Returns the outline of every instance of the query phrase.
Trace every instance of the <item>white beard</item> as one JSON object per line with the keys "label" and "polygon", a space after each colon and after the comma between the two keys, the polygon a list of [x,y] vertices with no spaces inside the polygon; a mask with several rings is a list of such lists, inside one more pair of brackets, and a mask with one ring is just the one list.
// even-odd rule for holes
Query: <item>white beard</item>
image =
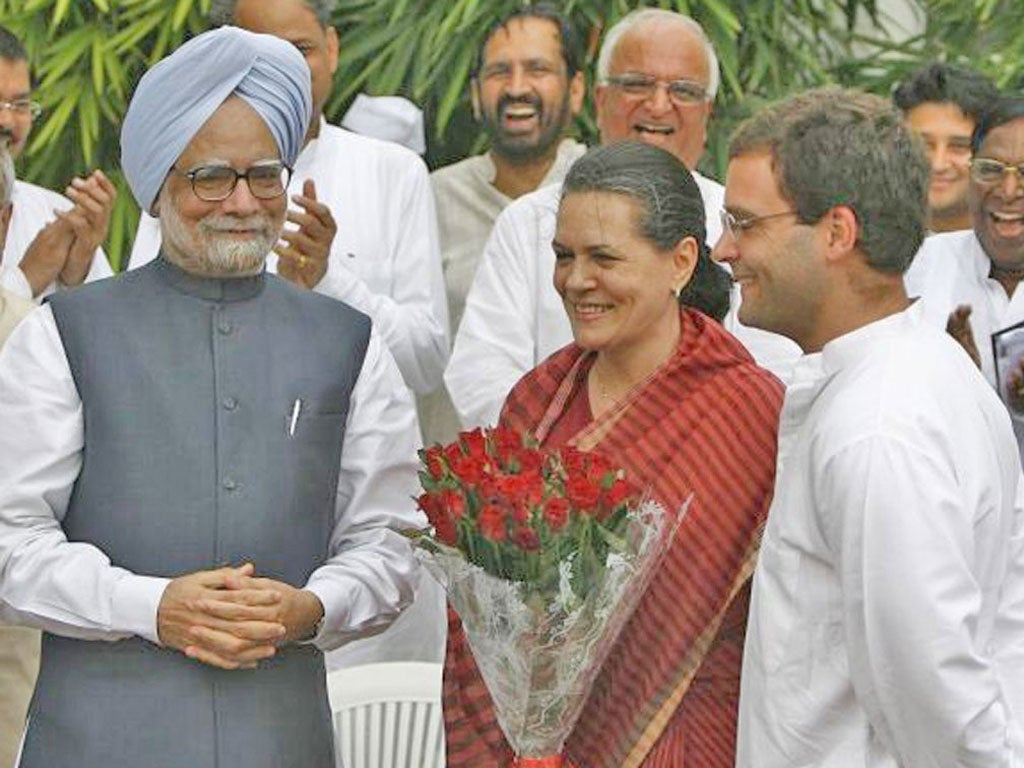
{"label": "white beard", "polygon": [[[245,276],[259,273],[263,269],[265,260],[278,238],[279,231],[267,214],[261,213],[246,217],[238,217],[213,213],[203,217],[191,232],[182,220],[170,197],[162,192],[160,206],[161,233],[165,252],[169,259],[188,271],[211,276]],[[258,236],[242,240],[227,236],[224,231],[241,227],[259,230]]]}

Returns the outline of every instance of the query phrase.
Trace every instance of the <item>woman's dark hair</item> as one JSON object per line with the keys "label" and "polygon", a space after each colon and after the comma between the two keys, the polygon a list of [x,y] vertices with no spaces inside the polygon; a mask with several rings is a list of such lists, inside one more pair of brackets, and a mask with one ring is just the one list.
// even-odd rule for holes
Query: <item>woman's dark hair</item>
{"label": "woman's dark hair", "polygon": [[626,195],[640,205],[639,233],[661,251],[669,249],[690,235],[698,242],[698,261],[690,280],[680,294],[679,302],[721,321],[729,311],[729,297],[732,279],[723,268],[711,261],[706,239],[705,209],[699,188],[685,165],[669,152],[641,142],[623,141],[590,149],[573,164],[563,183],[562,196],[579,192],[605,192]]}

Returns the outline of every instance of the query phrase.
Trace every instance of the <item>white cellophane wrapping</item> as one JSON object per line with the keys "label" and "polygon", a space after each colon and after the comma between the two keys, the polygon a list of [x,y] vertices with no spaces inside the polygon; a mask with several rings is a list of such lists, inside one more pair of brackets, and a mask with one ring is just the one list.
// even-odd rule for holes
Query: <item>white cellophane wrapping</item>
{"label": "white cellophane wrapping", "polygon": [[549,594],[530,590],[526,584],[503,580],[466,561],[461,551],[431,542],[428,549],[417,550],[424,567],[446,588],[449,601],[459,615],[475,659],[494,704],[498,720],[513,751],[520,757],[543,757],[559,754],[583,707],[601,665],[634,610],[673,539],[690,500],[671,521],[654,501],[645,501],[629,514],[625,552],[609,554],[603,576],[584,596],[576,595],[570,586],[569,561],[560,562],[560,588]]}

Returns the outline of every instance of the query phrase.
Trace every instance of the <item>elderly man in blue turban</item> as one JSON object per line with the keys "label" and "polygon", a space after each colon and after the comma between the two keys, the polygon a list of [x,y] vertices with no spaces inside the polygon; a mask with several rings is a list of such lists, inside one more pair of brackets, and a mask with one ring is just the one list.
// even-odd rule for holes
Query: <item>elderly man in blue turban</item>
{"label": "elderly man in blue turban", "polygon": [[369,318],[338,301],[302,290],[262,270],[285,218],[287,179],[311,117],[310,71],[294,46],[275,38],[225,27],[186,43],[142,78],[123,124],[122,155],[124,171],[141,206],[159,214],[163,244],[160,258],[132,273],[58,295],[14,331],[0,363],[0,619],[44,629],[41,669],[20,762],[21,768],[188,768],[243,765],[249,768],[333,768],[332,739],[322,651],[384,628],[410,599],[415,565],[400,530],[423,524],[414,508],[416,424],[411,396]]}

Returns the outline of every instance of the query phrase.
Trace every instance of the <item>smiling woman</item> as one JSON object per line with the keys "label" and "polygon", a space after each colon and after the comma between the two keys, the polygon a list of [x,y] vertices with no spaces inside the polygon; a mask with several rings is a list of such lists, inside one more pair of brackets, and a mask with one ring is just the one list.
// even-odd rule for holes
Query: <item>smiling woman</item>
{"label": "smiling woman", "polygon": [[[750,570],[774,475],[775,431],[783,388],[710,316],[728,307],[729,278],[708,259],[702,198],[688,170],[673,154],[641,142],[625,142],[592,149],[575,164],[566,178],[553,246],[557,255],[555,282],[571,319],[575,343],[554,354],[515,385],[504,406],[500,425],[532,434],[546,447],[569,445],[603,454],[672,514],[693,497],[673,546],[604,665],[564,750],[574,765],[694,768],[731,768]],[[444,695],[449,768],[507,766],[512,760],[457,617],[450,612]]]}

